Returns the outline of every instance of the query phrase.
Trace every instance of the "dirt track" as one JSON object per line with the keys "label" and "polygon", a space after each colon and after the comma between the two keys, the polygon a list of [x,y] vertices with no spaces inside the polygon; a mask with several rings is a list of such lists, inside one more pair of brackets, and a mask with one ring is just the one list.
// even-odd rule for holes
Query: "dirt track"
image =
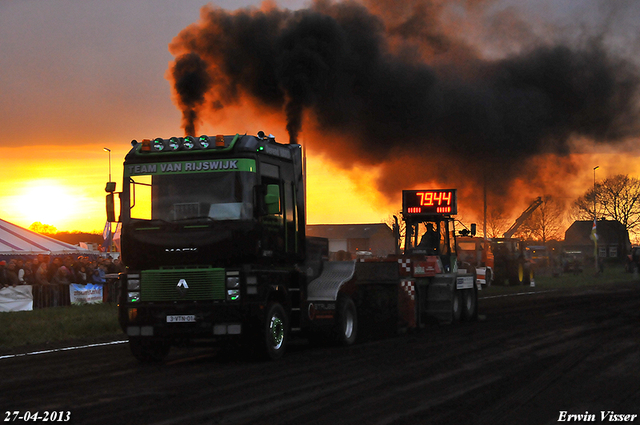
{"label": "dirt track", "polygon": [[[593,413],[598,424],[602,410],[640,415],[640,283],[598,289],[482,299],[479,304],[484,321],[449,326],[433,326],[417,333],[358,344],[349,348],[312,348],[302,340],[293,344],[283,360],[267,364],[216,356],[215,350],[200,348],[173,349],[165,365],[140,366],[129,353],[127,344],[0,359],[0,406],[5,420],[7,411],[71,411],[71,423],[82,424],[387,424],[555,424],[562,415]],[[638,415],[629,423],[640,423]]]}

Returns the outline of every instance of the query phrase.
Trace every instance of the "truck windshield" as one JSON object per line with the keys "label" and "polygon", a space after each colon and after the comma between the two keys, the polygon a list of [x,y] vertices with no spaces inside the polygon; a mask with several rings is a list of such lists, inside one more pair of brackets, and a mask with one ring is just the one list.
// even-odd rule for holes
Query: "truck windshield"
{"label": "truck windshield", "polygon": [[170,222],[200,219],[209,221],[230,220],[245,220],[253,217],[253,190],[255,173],[235,171],[233,172],[198,173],[152,175],[139,175],[130,177],[129,194],[129,205],[130,219],[160,220]]}

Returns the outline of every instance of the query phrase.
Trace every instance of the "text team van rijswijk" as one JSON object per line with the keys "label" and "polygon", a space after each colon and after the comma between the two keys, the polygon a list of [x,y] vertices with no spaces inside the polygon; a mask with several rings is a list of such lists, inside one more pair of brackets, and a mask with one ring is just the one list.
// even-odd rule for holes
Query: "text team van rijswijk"
{"label": "text team van rijswijk", "polygon": [[159,168],[160,172],[164,173],[169,172],[196,171],[219,170],[225,170],[238,169],[238,160],[228,160],[224,161],[207,161],[181,162],[153,164],[129,165],[129,175],[138,174],[144,174],[157,173]]}

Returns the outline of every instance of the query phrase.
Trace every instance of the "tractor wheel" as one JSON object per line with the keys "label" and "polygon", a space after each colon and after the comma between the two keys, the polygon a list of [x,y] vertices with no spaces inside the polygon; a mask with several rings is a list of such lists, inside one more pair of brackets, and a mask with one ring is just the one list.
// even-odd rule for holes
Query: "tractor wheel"
{"label": "tractor wheel", "polygon": [[465,321],[469,321],[473,320],[477,318],[477,290],[475,288],[462,290],[462,317]]}
{"label": "tractor wheel", "polygon": [[452,323],[456,323],[460,321],[462,314],[463,306],[462,308],[461,292],[463,292],[456,289],[454,284],[453,296],[452,303]]}

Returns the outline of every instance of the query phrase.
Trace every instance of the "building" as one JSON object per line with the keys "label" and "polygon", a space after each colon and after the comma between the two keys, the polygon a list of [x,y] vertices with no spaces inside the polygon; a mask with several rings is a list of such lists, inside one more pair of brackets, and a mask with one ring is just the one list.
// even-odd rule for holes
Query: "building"
{"label": "building", "polygon": [[344,259],[344,253],[349,253],[351,258],[355,258],[359,255],[364,255],[378,257],[384,257],[395,253],[395,248],[396,244],[392,229],[387,224],[381,223],[376,224],[328,224],[306,225],[306,235],[308,236],[328,238],[329,242],[329,254],[331,259]]}
{"label": "building", "polygon": [[[623,224],[618,221],[602,220],[597,221],[598,249],[598,257],[603,258],[621,258],[627,255],[630,250],[631,245],[628,232],[625,228]],[[564,250],[567,252],[578,252],[586,256],[593,256],[594,248],[594,242],[590,239],[593,223],[593,221],[575,221],[565,232]]]}

